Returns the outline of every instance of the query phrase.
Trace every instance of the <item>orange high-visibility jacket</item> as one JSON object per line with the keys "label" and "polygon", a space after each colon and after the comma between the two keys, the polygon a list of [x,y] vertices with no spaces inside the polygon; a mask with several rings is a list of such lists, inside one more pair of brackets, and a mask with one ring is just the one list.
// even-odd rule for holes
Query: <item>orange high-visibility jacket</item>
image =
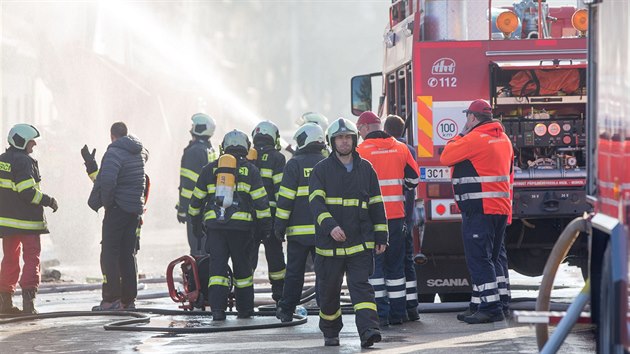
{"label": "orange high-visibility jacket", "polygon": [[370,133],[362,143],[356,148],[360,155],[371,163],[377,174],[385,207],[386,215],[387,219],[405,218],[404,200],[405,202],[404,189],[412,189],[417,186],[419,179],[418,165],[411,154],[406,144],[399,142],[394,138],[381,131]]}
{"label": "orange high-visibility jacket", "polygon": [[464,136],[458,135],[447,143],[440,157],[441,164],[452,166],[451,175],[455,199],[461,211],[467,213],[473,212],[489,214],[511,215],[512,211],[511,191],[513,180],[513,164],[514,156],[512,144],[499,121],[490,121],[479,124]]}

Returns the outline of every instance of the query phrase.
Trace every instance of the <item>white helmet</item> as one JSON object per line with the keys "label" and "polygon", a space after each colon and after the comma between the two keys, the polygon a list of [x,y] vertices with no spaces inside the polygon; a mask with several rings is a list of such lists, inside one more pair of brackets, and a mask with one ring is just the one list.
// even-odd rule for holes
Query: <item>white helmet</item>
{"label": "white helmet", "polygon": [[327,130],[326,138],[331,148],[335,151],[335,146],[332,139],[339,135],[344,135],[348,134],[353,135],[353,147],[356,148],[358,139],[358,130],[356,126],[353,122],[342,117],[340,117],[331,123]]}
{"label": "white helmet", "polygon": [[301,117],[296,120],[296,123],[301,126],[302,125],[306,123],[313,123],[317,124],[325,131],[328,126],[328,119],[323,115],[319,113],[313,112],[305,112]]}
{"label": "white helmet", "polygon": [[305,147],[311,143],[320,143],[325,146],[325,138],[323,129],[319,125],[314,123],[309,122],[299,127],[292,138],[297,142],[297,148],[301,149]]}
{"label": "white helmet", "polygon": [[27,124],[17,124],[10,129],[8,136],[8,141],[10,145],[18,149],[23,150],[25,149],[29,141],[33,140],[40,137],[40,133],[34,126]]}
{"label": "white helmet", "polygon": [[221,144],[222,151],[226,151],[230,147],[236,148],[240,148],[240,149],[244,156],[247,154],[250,148],[251,144],[248,137],[244,132],[235,129],[225,134],[224,138]]}
{"label": "white helmet", "polygon": [[270,137],[272,141],[276,148],[276,149],[280,149],[280,137],[279,130],[275,124],[269,120],[265,120],[257,124],[252,132],[251,136],[255,143],[256,138],[262,135],[266,135]]}
{"label": "white helmet", "polygon": [[198,136],[211,137],[214,133],[216,125],[215,120],[206,114],[202,113],[196,113],[190,118],[193,122],[191,130],[191,134]]}

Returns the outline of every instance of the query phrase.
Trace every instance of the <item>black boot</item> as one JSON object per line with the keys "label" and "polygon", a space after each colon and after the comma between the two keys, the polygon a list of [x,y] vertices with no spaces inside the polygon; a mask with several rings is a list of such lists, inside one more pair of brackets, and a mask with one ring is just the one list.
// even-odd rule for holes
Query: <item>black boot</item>
{"label": "black boot", "polygon": [[38,289],[22,289],[23,305],[23,313],[26,314],[35,314],[39,313],[35,310],[34,305],[34,300],[36,296],[37,290]]}
{"label": "black boot", "polygon": [[10,293],[0,293],[0,313],[3,314],[20,314],[21,312],[18,307],[13,306],[12,299],[12,294]]}

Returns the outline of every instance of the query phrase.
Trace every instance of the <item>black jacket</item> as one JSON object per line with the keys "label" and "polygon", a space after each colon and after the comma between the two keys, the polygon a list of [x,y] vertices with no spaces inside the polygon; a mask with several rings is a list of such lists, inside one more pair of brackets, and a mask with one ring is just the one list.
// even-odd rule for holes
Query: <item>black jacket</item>
{"label": "black jacket", "polygon": [[144,169],[148,154],[139,140],[133,136],[125,136],[116,140],[109,145],[101,161],[100,168],[88,201],[89,206],[96,211],[101,207],[109,208],[117,205],[126,212],[141,215],[143,212],[145,184],[145,174]]}
{"label": "black jacket", "polygon": [[181,161],[180,170],[180,183],[178,188],[179,192],[178,213],[184,217],[187,213],[190,201],[196,183],[202,168],[210,162],[215,161],[217,157],[215,151],[208,140],[202,139],[194,138],[184,150]]}
{"label": "black jacket", "polygon": [[283,175],[278,195],[277,207],[275,217],[275,231],[287,235],[287,240],[291,242],[295,241],[307,246],[315,246],[315,228],[313,215],[310,209],[309,200],[309,177],[313,168],[317,163],[325,158],[322,153],[322,149],[317,147],[310,149],[308,146],[303,149],[297,151],[293,157],[288,161],[284,169]]}
{"label": "black jacket", "polygon": [[10,147],[0,157],[0,237],[16,234],[41,234],[48,233],[47,225],[42,206],[50,206],[51,197],[41,192],[39,186],[41,179],[38,166],[38,162],[23,150]]}
{"label": "black jacket", "polygon": [[193,224],[199,225],[205,222],[206,229],[222,229],[248,231],[253,229],[255,218],[257,221],[256,225],[265,235],[271,232],[271,214],[266,192],[261,179],[259,171],[256,166],[242,157],[237,157],[236,183],[232,205],[223,211],[225,217],[221,220],[221,208],[216,205],[216,187],[218,160],[210,163],[203,168],[195,187],[188,211]]}
{"label": "black jacket", "polygon": [[[315,219],[316,231],[316,254],[323,256],[331,256],[340,257],[351,256],[364,251],[370,251],[374,248],[374,244],[387,244],[388,240],[387,222],[384,207],[376,173],[369,161],[362,159],[356,151],[353,154],[353,167],[351,172],[347,172],[346,168],[334,153],[317,164],[312,171],[309,180],[309,198],[311,210]],[[329,234],[337,226],[341,226],[346,236],[346,242],[337,242]]]}
{"label": "black jacket", "polygon": [[266,191],[271,209],[272,217],[275,213],[277,195],[283,175],[283,170],[285,166],[286,162],[284,155],[277,150],[273,145],[266,145],[264,146],[255,146],[257,153],[257,160],[255,164],[260,171],[262,181]]}

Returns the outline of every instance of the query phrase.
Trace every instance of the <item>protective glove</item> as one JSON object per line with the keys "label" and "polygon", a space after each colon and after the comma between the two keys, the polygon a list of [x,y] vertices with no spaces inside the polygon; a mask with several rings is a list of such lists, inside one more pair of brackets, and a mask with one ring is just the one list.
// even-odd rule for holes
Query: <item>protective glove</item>
{"label": "protective glove", "polygon": [[274,232],[275,236],[278,241],[283,242],[285,241],[285,234],[284,232],[279,230],[275,230]]}
{"label": "protective glove", "polygon": [[87,173],[89,175],[97,171],[98,167],[97,163],[95,159],[95,155],[96,149],[93,149],[91,153],[90,154],[89,149],[86,144],[81,150],[81,154],[83,158]]}
{"label": "protective glove", "polygon": [[185,224],[187,220],[186,215],[187,214],[183,213],[178,212],[177,215],[177,219],[180,224]]}
{"label": "protective glove", "polygon": [[58,203],[54,197],[51,197],[50,204],[48,205],[53,211],[53,213],[57,211],[58,209]]}

